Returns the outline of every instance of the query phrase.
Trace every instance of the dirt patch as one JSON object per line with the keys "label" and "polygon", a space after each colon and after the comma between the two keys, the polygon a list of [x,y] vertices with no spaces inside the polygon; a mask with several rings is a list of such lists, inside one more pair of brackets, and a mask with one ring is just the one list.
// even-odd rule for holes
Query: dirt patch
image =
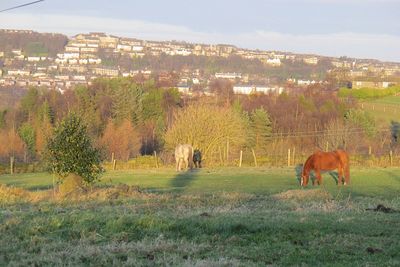
{"label": "dirt patch", "polygon": [[279,200],[311,200],[309,199],[318,200],[328,200],[332,199],[332,195],[328,192],[320,189],[316,189],[310,190],[298,189],[300,190],[290,190],[273,195],[273,197]]}

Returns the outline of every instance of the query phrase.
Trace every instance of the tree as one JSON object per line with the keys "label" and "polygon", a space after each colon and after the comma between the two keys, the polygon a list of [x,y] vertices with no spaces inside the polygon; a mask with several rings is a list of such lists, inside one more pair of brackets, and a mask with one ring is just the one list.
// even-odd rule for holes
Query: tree
{"label": "tree", "polygon": [[4,128],[6,124],[5,118],[7,113],[7,110],[2,110],[4,111],[0,111],[0,129]]}
{"label": "tree", "polygon": [[370,138],[374,137],[376,135],[377,131],[375,122],[373,117],[366,112],[366,111],[354,109],[350,109],[345,115],[345,121],[355,126],[355,128],[361,128],[366,135]]}
{"label": "tree", "polygon": [[165,135],[166,147],[172,150],[178,144],[190,144],[201,150],[205,158],[209,158],[213,152],[217,152],[229,144],[230,150],[239,149],[245,144],[246,138],[246,133],[245,124],[241,115],[236,112],[229,107],[220,107],[198,103],[176,111],[174,115],[174,121],[171,126],[167,131]]}
{"label": "tree", "polygon": [[271,137],[272,129],[272,124],[268,114],[263,108],[259,108],[254,110],[253,110],[250,115],[250,120],[251,140],[252,138],[251,143],[256,149],[260,149],[265,150],[270,137]]}
{"label": "tree", "polygon": [[79,175],[88,185],[98,180],[103,170],[101,166],[101,159],[99,150],[94,147],[90,138],[87,132],[87,128],[79,117],[74,113],[70,113],[55,128],[53,137],[47,142],[47,160],[52,171],[60,176],[60,178],[64,178],[70,174],[74,174]]}
{"label": "tree", "polygon": [[[352,132],[349,124],[339,119],[334,119],[329,122],[326,126],[322,135],[318,137],[318,145],[321,149],[325,150],[328,143],[328,150],[333,150],[341,148],[343,149],[347,149],[347,146],[350,145],[350,141],[352,136]],[[354,142],[352,145],[356,145]]]}
{"label": "tree", "polygon": [[400,139],[400,123],[396,121],[391,121],[390,129],[392,138],[392,144],[397,145],[399,143]]}
{"label": "tree", "polygon": [[0,157],[8,157],[13,156],[22,157],[24,150],[24,143],[19,136],[16,131],[12,128],[13,129],[5,130],[0,130]]}
{"label": "tree", "polygon": [[115,158],[127,161],[131,157],[135,156],[139,153],[140,145],[140,140],[138,134],[135,130],[131,121],[126,119],[119,125],[115,125],[111,120],[109,121],[102,137],[100,140],[100,144],[105,147],[109,155],[114,152]]}
{"label": "tree", "polygon": [[30,88],[27,93],[21,100],[21,105],[22,111],[23,111],[27,114],[28,118],[28,121],[32,121],[31,120],[36,111],[38,103],[39,97],[39,91],[35,88]]}
{"label": "tree", "polygon": [[20,138],[23,140],[25,149],[25,154],[24,161],[26,162],[29,156],[29,158],[34,157],[35,153],[35,146],[36,136],[35,129],[28,123],[23,123],[18,130]]}
{"label": "tree", "polygon": [[135,125],[141,120],[142,106],[142,100],[143,90],[141,87],[129,80],[123,79],[116,79],[116,81],[111,81],[117,84],[115,85],[111,85],[111,87],[116,89],[113,92],[113,118],[119,123],[126,119],[130,119]]}
{"label": "tree", "polygon": [[233,85],[231,81],[220,79],[219,79],[212,81],[210,84],[210,88],[211,92],[215,93],[220,99],[221,102],[225,102],[225,105],[230,105],[233,99],[234,95],[233,89]]}

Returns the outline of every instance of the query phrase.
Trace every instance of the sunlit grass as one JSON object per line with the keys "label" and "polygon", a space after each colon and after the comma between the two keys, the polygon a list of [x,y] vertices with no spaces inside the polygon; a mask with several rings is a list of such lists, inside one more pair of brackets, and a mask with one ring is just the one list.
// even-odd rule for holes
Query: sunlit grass
{"label": "sunlit grass", "polygon": [[[299,185],[294,168],[223,168],[209,169],[205,169],[179,173],[169,169],[107,171],[102,178],[100,185],[115,185],[120,184],[135,185],[149,192],[205,193],[222,192],[240,192],[266,195],[292,189],[298,189]],[[369,169],[357,168],[353,168],[351,172],[351,186],[342,188],[339,190],[358,195],[369,196],[383,195],[387,197],[395,197],[400,190],[400,168],[373,168]],[[0,176],[0,183],[20,187],[31,190],[47,189],[52,188],[52,176],[47,173],[36,173],[34,174],[26,174],[6,175]],[[335,180],[328,172],[323,175],[323,188],[335,194],[339,192]]]}
{"label": "sunlit grass", "polygon": [[[400,262],[400,212],[385,213],[365,210],[374,208],[379,204],[400,211],[400,168],[352,169],[352,186],[338,188],[333,178],[328,173],[324,173],[324,186],[300,188],[293,168],[226,168],[206,169],[178,174],[170,169],[122,171],[110,171],[105,174],[99,187],[75,197],[58,197],[51,194],[52,176],[47,173],[7,175],[0,176],[0,183],[8,183],[8,187],[0,187],[0,266],[156,266],[160,265],[179,266],[363,266],[398,266]],[[118,185],[122,183],[134,186],[130,187]],[[24,187],[26,191],[12,186]],[[20,197],[27,201],[18,201]]]}
{"label": "sunlit grass", "polygon": [[391,96],[387,97],[381,98],[360,103],[362,107],[377,120],[378,124],[384,126],[389,126],[390,121],[400,121],[400,96]]}

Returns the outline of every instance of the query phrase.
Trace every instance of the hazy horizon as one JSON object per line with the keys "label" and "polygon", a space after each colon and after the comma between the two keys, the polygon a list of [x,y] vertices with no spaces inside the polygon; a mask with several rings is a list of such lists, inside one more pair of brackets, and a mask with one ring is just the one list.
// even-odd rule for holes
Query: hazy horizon
{"label": "hazy horizon", "polygon": [[[11,11],[0,13],[0,27],[7,29],[23,29],[44,32],[57,32],[71,36],[79,33],[100,32],[121,36],[150,40],[172,40],[210,44],[224,43],[250,49],[270,50],[338,57],[345,56],[356,58],[378,59],[384,61],[400,62],[400,20],[395,13],[400,9],[400,1],[394,0],[336,0],[285,0],[281,1],[273,0],[266,1],[254,0],[243,3],[234,3],[224,0],[215,3],[209,0],[192,3],[174,0],[168,2],[154,1],[135,3],[124,0],[110,2],[105,0],[80,2],[76,0],[66,2],[58,0],[48,0],[38,4]],[[27,2],[21,0],[17,1],[5,0],[0,5],[0,10]]]}

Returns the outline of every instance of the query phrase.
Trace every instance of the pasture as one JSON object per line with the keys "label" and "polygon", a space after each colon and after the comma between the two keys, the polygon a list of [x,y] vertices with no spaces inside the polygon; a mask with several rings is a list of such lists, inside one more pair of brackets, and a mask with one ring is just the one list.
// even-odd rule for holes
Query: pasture
{"label": "pasture", "polygon": [[389,96],[385,97],[376,99],[363,102],[361,102],[361,106],[377,120],[378,125],[382,125],[386,126],[392,121],[399,121],[400,115],[400,96]]}
{"label": "pasture", "polygon": [[[52,176],[46,173],[7,175],[0,176],[0,189],[0,265],[23,266],[63,265],[82,266],[154,266],[158,265],[181,266],[282,266],[302,265],[307,266],[400,266],[400,168],[352,169],[351,186],[338,188],[335,183],[334,175],[323,174],[323,186],[300,189],[294,168],[206,168],[199,171],[178,173],[170,169],[157,169],[107,172],[98,186],[78,197],[59,198],[52,195]],[[374,210],[380,204],[392,210]]]}

